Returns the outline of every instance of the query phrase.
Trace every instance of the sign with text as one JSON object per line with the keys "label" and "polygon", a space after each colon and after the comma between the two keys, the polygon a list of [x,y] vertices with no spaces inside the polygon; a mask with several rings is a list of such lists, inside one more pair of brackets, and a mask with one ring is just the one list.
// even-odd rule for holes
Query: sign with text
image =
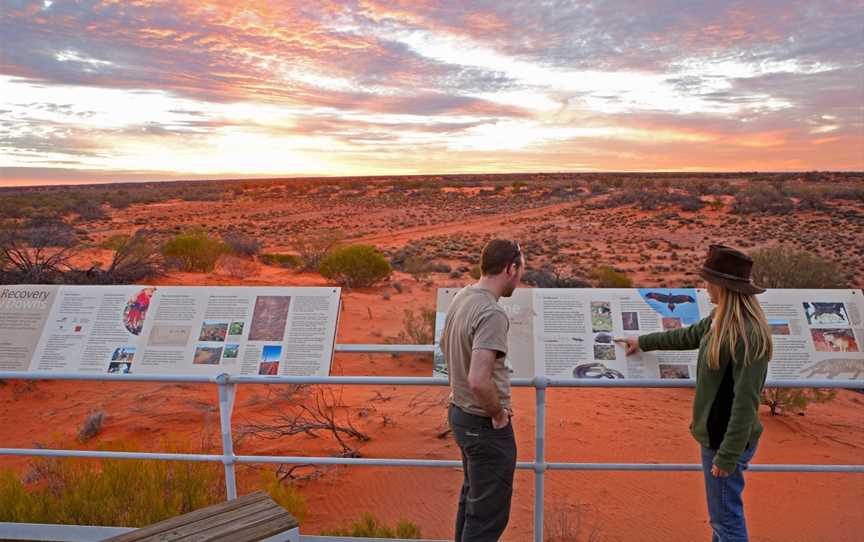
{"label": "sign with text", "polygon": [[[642,289],[517,289],[511,297],[498,300],[510,317],[507,363],[513,377],[586,378],[678,378],[691,379],[696,377],[697,351],[657,351],[630,356],[612,339],[686,327],[709,315],[713,308],[704,289],[676,288],[646,288]],[[864,297],[861,290],[802,290],[774,289],[757,296],[766,314],[774,343],[774,353],[767,378],[777,380],[836,379],[864,379]],[[446,364],[439,344],[449,303],[460,289],[438,289],[434,376],[447,376]]]}
{"label": "sign with text", "polygon": [[329,374],[333,353],[341,292],[339,288],[123,286],[70,286],[0,285],[0,371],[180,375],[212,375],[219,374],[325,376]]}

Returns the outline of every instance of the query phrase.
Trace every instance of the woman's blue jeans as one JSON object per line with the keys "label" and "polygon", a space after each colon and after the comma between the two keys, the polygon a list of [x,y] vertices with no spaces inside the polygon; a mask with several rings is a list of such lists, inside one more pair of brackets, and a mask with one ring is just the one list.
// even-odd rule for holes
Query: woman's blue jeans
{"label": "woman's blue jeans", "polygon": [[726,477],[714,477],[711,473],[712,464],[717,451],[706,447],[702,446],[702,462],[710,524],[713,532],[712,542],[749,542],[744,513],[742,495],[745,484],[743,471],[747,469],[749,463],[756,451],[756,445],[745,451],[739,459],[735,470]]}

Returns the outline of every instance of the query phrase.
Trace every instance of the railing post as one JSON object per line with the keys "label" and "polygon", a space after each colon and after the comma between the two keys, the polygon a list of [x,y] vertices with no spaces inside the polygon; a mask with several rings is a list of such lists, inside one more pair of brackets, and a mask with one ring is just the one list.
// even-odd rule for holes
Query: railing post
{"label": "railing post", "polygon": [[233,449],[232,426],[232,417],[234,401],[236,394],[236,384],[230,382],[228,374],[220,374],[216,379],[218,386],[221,436],[223,451],[223,463],[225,471],[225,481],[228,500],[237,499],[237,491],[234,465],[235,457]]}
{"label": "railing post", "polygon": [[534,377],[535,397],[535,458],[534,462],[535,480],[534,536],[534,542],[542,542],[544,531],[544,479],[546,467],[545,458],[545,424],[546,390],[548,383],[548,378],[544,377]]}

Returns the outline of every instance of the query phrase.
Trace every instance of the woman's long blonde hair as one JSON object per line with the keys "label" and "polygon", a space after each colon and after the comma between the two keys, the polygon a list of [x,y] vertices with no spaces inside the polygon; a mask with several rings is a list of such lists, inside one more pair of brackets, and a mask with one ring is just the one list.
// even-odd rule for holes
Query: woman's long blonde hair
{"label": "woman's long blonde hair", "polygon": [[740,339],[744,344],[744,362],[747,366],[751,361],[764,359],[769,362],[773,353],[773,345],[767,319],[761,306],[755,295],[736,292],[719,286],[719,299],[713,316],[711,330],[708,340],[707,361],[710,368],[719,369],[721,347],[725,344],[732,354]]}

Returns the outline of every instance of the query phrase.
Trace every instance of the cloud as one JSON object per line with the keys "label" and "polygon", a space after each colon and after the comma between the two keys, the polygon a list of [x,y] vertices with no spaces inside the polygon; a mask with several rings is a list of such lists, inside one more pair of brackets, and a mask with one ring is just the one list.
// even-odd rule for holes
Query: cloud
{"label": "cloud", "polygon": [[[81,169],[153,170],[149,154],[159,153],[160,170],[190,172],[199,167],[243,171],[246,163],[275,172],[286,171],[278,149],[296,158],[304,172],[416,172],[418,168],[466,170],[491,164],[499,170],[586,168],[645,163],[644,167],[738,167],[736,160],[761,149],[767,166],[864,168],[864,122],[861,114],[864,11],[858,1],[677,2],[637,0],[628,4],[592,2],[370,0],[303,2],[158,0],[89,0],[77,3],[7,0],[0,22],[0,37],[11,46],[0,49],[0,145],[6,167],[67,163]],[[569,155],[571,144],[590,151]]]}

